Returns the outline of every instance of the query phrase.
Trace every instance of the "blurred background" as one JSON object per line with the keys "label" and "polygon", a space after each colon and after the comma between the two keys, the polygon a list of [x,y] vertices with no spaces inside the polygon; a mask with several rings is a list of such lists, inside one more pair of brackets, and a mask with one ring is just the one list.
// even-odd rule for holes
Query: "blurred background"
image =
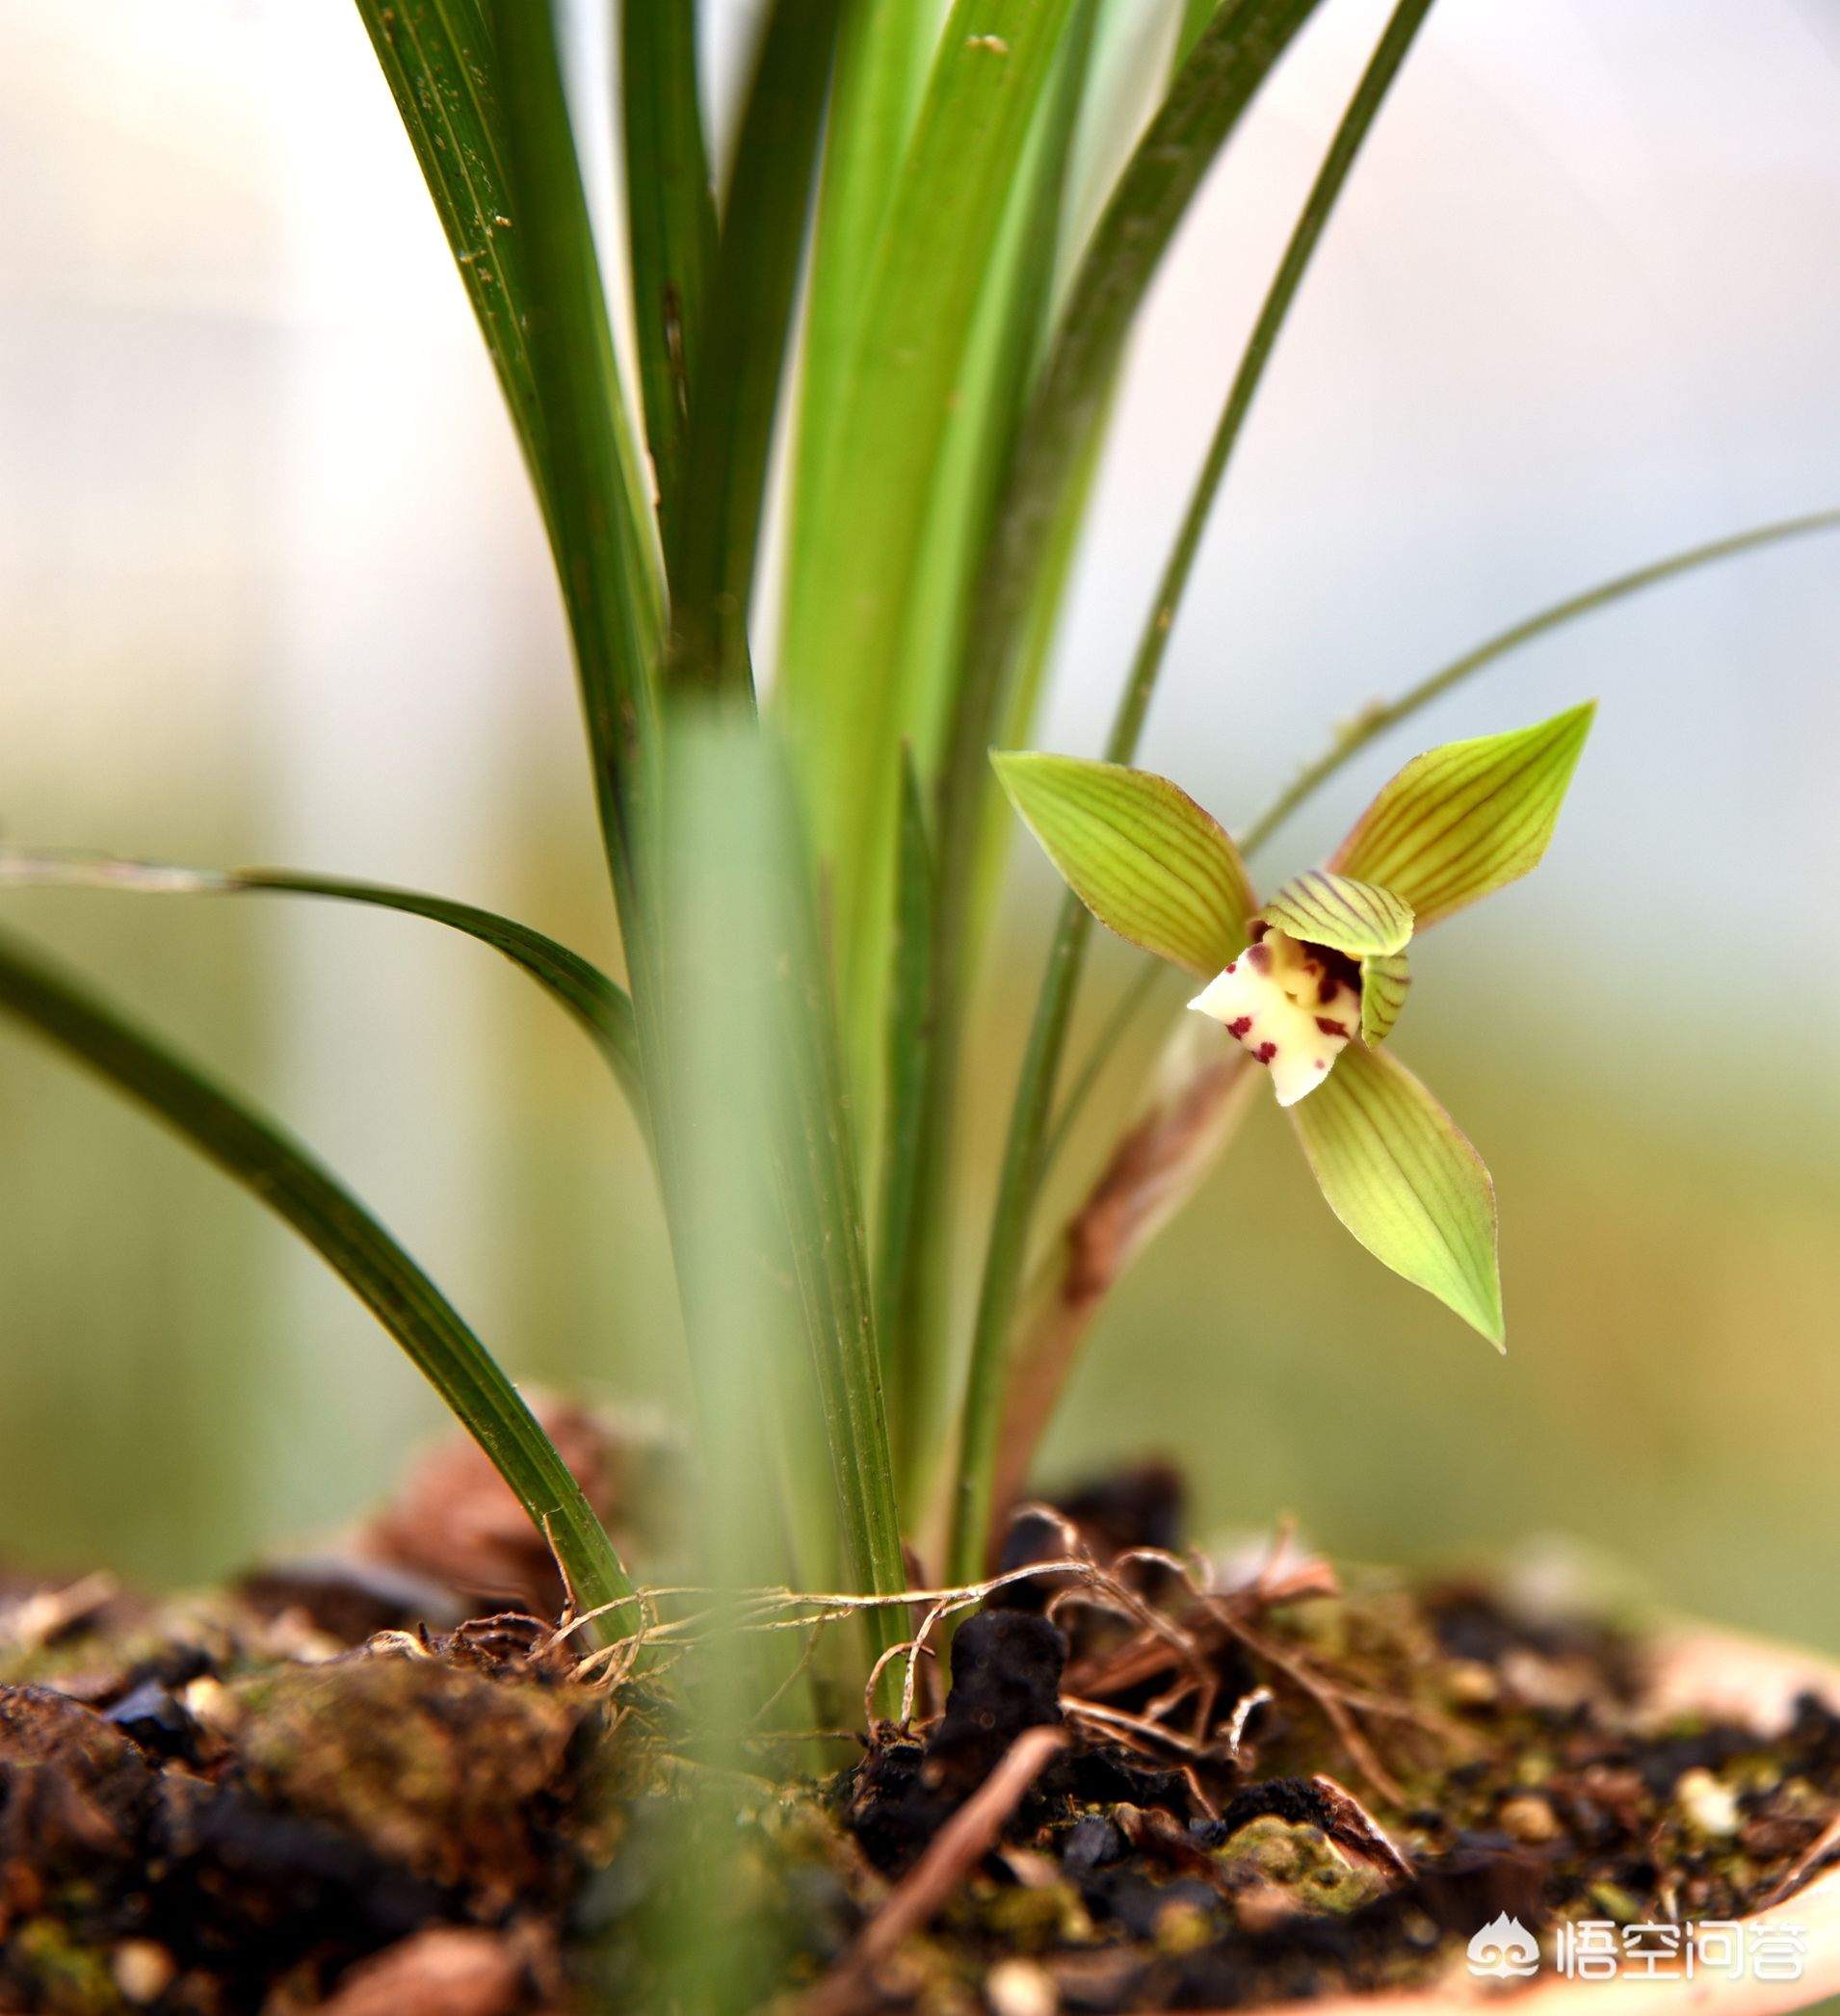
{"label": "blurred background", "polygon": [[[1840,1059],[1836,1058],[1840,541],[1810,539],[1669,587],[1512,659],[1368,754],[1257,864],[1267,884],[1320,854],[1398,763],[1431,741],[1517,724],[1595,693],[1601,717],[1546,869],[1426,944],[1400,1045],[1484,1151],[1501,1189],[1511,1350],[1505,1360],[1362,1255],[1331,1222],[1275,1113],[1259,1111],[1211,1188],[1115,1299],[1047,1454],[1050,1477],[1154,1450],[1189,1467],[1202,1535],[1267,1527],[1281,1512],[1339,1555],[1417,1561],[1485,1558],[1556,1535],[1600,1554],[1663,1601],[1839,1648]],[[257,0],[0,0],[0,836],[186,860],[277,863],[424,885],[505,909],[614,957],[562,627],[538,524],[485,356],[355,9]],[[1173,644],[1143,756],[1242,826],[1341,720],[1544,602],[1689,543],[1840,500],[1840,17],[1827,0],[1441,0],[1336,218],[1256,408]],[[174,1582],[216,1575],[337,1526],[386,1492],[439,1411],[381,1330],[289,1236],[144,1120],[9,1027],[0,1028],[0,1560]],[[180,903],[45,891],[8,894],[0,910],[289,1120],[383,1215],[519,1375],[676,1417],[686,1401],[659,1220],[622,1108],[578,1035],[489,954],[419,923],[270,899]],[[1385,11],[1379,0],[1330,0],[1254,111],[1158,289],[1117,417],[1040,741],[1094,748],[1199,451],[1294,210]],[[1019,848],[972,1104],[988,1128],[1004,1105],[1054,891]],[[1117,1060],[1068,1170],[1091,1165],[1157,1031],[1150,1021]],[[752,10],[713,6],[712,97],[732,92]],[[1165,0],[1114,0],[1115,34],[1151,53],[1171,23]],[[1089,1019],[1134,971],[1108,946]]]}

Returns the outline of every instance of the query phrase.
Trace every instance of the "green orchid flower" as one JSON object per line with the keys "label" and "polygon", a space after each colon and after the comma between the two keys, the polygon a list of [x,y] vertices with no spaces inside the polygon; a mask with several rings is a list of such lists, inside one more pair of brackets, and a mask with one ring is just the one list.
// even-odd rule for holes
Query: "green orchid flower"
{"label": "green orchid flower", "polygon": [[1428,1089],[1386,1049],[1410,987],[1408,942],[1419,932],[1527,874],[1543,857],[1595,712],[1591,702],[1519,731],[1445,745],[1416,757],[1381,789],[1327,864],[1295,877],[1260,904],[1230,835],[1169,779],[1124,767],[1038,752],[997,752],[992,760],[1012,801],[1077,897],[1117,935],[1206,981],[1189,1007],[1216,1020],[1271,1076],[1326,1201],[1354,1237],[1387,1267],[1434,1295],[1500,1348],[1505,1345],[1494,1186],[1480,1156]]}

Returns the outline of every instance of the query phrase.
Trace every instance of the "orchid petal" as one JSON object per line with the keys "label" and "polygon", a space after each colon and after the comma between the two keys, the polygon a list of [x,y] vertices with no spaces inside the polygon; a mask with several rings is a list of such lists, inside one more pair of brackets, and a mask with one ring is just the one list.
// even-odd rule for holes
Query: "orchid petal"
{"label": "orchid petal", "polygon": [[1291,879],[1263,906],[1262,915],[1298,939],[1330,947],[1354,958],[1400,953],[1411,937],[1414,921],[1412,908],[1389,889],[1318,868]]}
{"label": "orchid petal", "polygon": [[1360,1009],[1354,985],[1327,970],[1311,949],[1275,929],[1230,962],[1188,1006],[1221,1023],[1255,1060],[1269,1067],[1278,1104],[1288,1108],[1317,1089],[1357,1030]]}
{"label": "orchid petal", "polygon": [[1410,982],[1408,955],[1403,951],[1394,954],[1372,956],[1361,960],[1361,1035],[1370,1046],[1384,1041],[1398,1022]]}

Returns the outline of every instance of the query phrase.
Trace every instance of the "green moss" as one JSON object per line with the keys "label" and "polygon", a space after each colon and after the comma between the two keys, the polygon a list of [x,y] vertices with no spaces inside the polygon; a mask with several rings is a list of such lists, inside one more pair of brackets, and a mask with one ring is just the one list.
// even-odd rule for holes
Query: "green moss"
{"label": "green moss", "polygon": [[1384,1886],[1374,1872],[1349,1865],[1335,1850],[1322,1830],[1312,1825],[1292,1823],[1268,1814],[1238,1829],[1217,1853],[1226,1870],[1252,1873],[1289,1893],[1297,1909],[1343,1914],[1378,1896]]}
{"label": "green moss", "polygon": [[106,1954],[83,1943],[65,1923],[50,1917],[37,1917],[15,1927],[8,1937],[8,1960],[14,1971],[24,1977],[36,1990],[35,2003],[50,2016],[115,2016],[128,2007],[113,1977]]}
{"label": "green moss", "polygon": [[358,1658],[313,1667],[282,1669],[233,1690],[243,1715],[236,1741],[250,1785],[265,1797],[355,1834],[383,1855],[437,1881],[505,1898],[540,1880],[552,1848],[542,1834],[563,1789],[569,1745],[584,1717],[595,1713],[591,1698],[530,1681],[511,1682],[428,1660]]}

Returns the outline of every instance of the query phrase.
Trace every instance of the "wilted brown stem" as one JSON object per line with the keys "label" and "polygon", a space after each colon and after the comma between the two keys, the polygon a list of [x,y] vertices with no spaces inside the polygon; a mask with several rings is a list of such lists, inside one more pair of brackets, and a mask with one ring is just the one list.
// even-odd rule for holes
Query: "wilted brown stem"
{"label": "wilted brown stem", "polygon": [[1240,1047],[1223,1044],[1217,1030],[1188,1017],[1165,1051],[1151,1093],[1119,1139],[1091,1189],[1063,1229],[1031,1281],[1023,1302],[1012,1350],[999,1444],[994,1505],[1006,1510],[1019,1500],[1038,1446],[1082,1343],[1104,1299],[1137,1256],[1193,1196],[1230,1140],[1258,1075]]}

